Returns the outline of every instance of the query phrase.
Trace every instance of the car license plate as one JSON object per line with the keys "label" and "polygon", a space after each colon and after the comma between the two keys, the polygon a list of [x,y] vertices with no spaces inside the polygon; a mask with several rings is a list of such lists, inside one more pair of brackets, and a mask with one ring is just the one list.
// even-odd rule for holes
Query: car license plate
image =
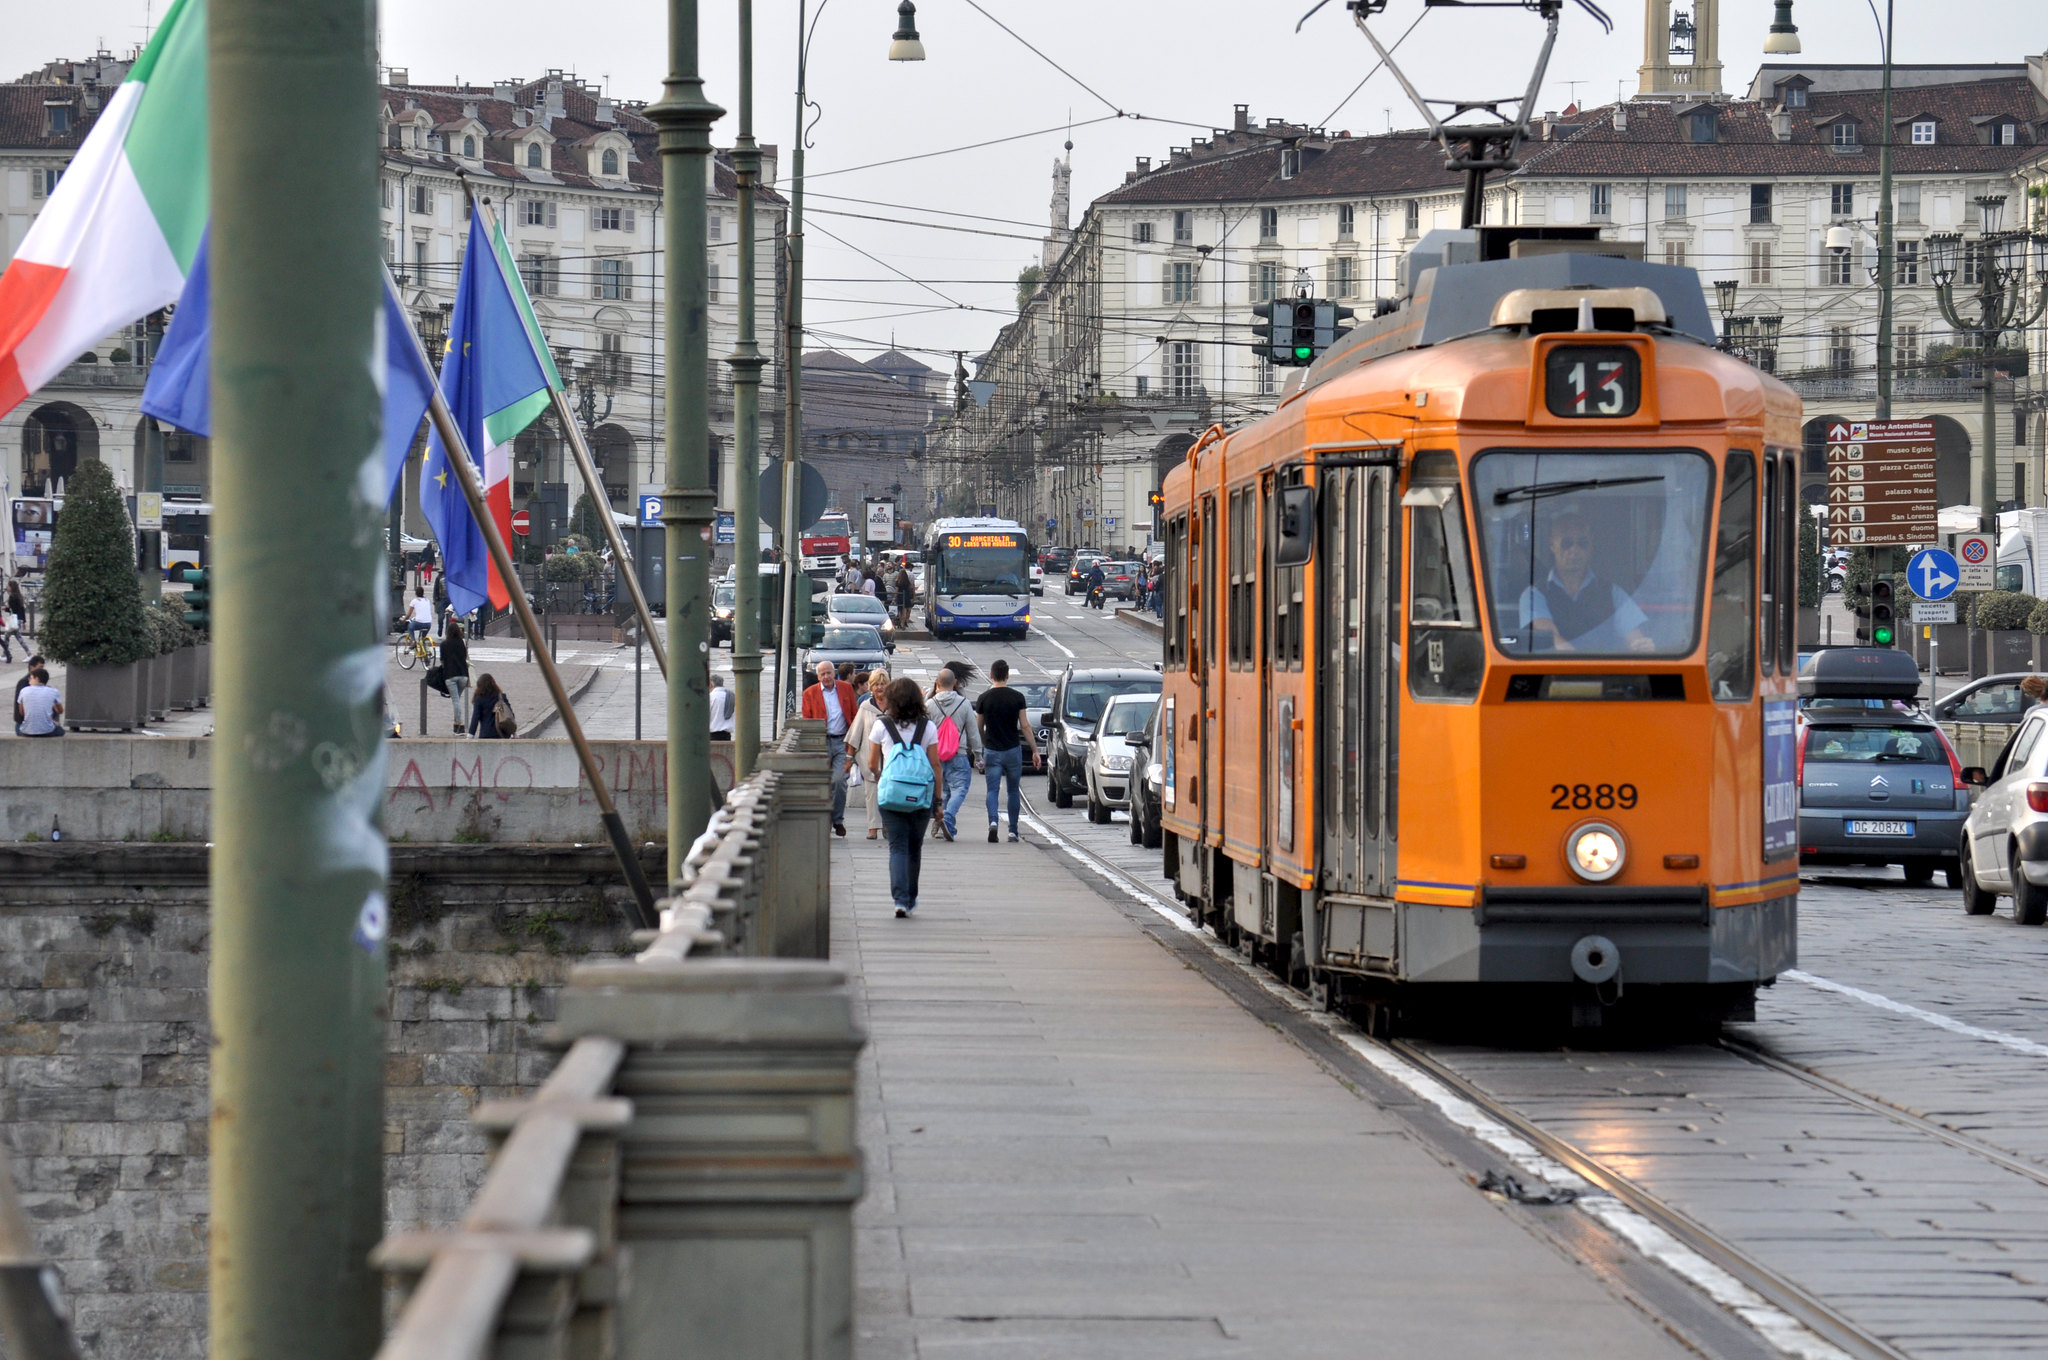
{"label": "car license plate", "polygon": [[1894,836],[1911,836],[1914,832],[1914,823],[1910,821],[1888,820],[1852,820],[1846,822],[1846,833],[1851,835]]}

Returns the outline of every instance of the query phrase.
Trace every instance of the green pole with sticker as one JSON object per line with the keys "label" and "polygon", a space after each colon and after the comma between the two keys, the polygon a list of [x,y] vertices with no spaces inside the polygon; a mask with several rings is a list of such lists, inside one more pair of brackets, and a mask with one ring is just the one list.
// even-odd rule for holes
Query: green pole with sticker
{"label": "green pole with sticker", "polygon": [[[214,597],[211,610],[217,719],[213,746],[209,1356],[214,1360],[369,1360],[381,1340],[381,1288],[368,1259],[382,1232],[384,1010],[387,1006],[383,717],[388,591],[382,548],[385,481],[380,436],[382,266],[377,185],[376,7],[354,0],[180,0],[149,47],[147,95],[191,114],[151,155],[207,149],[211,192],[180,200],[181,185],[207,184],[206,170],[144,183],[155,216],[211,228]],[[290,105],[295,116],[283,131],[248,111]]]}

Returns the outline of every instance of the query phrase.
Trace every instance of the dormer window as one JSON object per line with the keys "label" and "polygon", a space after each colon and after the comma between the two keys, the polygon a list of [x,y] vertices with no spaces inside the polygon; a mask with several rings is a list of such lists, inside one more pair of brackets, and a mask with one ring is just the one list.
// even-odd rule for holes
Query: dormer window
{"label": "dormer window", "polygon": [[462,139],[462,155],[464,159],[474,160],[476,156],[476,141],[473,134],[465,134]]}
{"label": "dormer window", "polygon": [[1995,146],[2012,146],[2018,143],[2017,124],[2009,119],[1990,123],[1987,128],[1989,143]]}
{"label": "dormer window", "polygon": [[1910,128],[1910,141],[1912,145],[1932,145],[1936,143],[1936,124],[1933,119],[1912,121]]}
{"label": "dormer window", "polygon": [[45,105],[47,136],[67,136],[73,128],[73,106],[65,102],[47,102]]}
{"label": "dormer window", "polygon": [[1805,108],[1808,104],[1807,89],[1801,85],[1791,85],[1784,92],[1784,103],[1787,108]]}
{"label": "dormer window", "polygon": [[620,166],[619,155],[616,149],[607,148],[602,152],[600,173],[606,176],[617,176],[620,172]]}
{"label": "dormer window", "polygon": [[1842,119],[1833,123],[1831,131],[1831,145],[1838,149],[1852,149],[1860,146],[1856,122],[1849,119]]}
{"label": "dormer window", "polygon": [[541,169],[543,164],[543,153],[539,142],[529,142],[527,146],[526,159],[527,168]]}
{"label": "dormer window", "polygon": [[1299,148],[1294,146],[1282,146],[1280,163],[1280,179],[1290,180],[1298,175],[1300,162],[1299,155]]}
{"label": "dormer window", "polygon": [[1695,143],[1713,143],[1716,139],[1716,119],[1713,111],[1704,109],[1693,112],[1689,118],[1690,139]]}

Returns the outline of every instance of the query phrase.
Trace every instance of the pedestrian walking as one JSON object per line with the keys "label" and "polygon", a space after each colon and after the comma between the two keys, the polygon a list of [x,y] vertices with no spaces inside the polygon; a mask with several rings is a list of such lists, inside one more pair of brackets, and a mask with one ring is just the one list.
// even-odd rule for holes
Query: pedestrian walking
{"label": "pedestrian walking", "polygon": [[[432,585],[432,600],[437,620],[446,620],[454,614],[444,576],[435,576]],[[443,634],[443,627],[437,624],[437,635]]]}
{"label": "pedestrian walking", "polygon": [[459,736],[465,733],[472,715],[469,700],[471,683],[465,631],[461,623],[451,612],[447,618],[440,653],[440,664],[444,686],[451,699],[454,734]]}
{"label": "pedestrian walking", "polygon": [[940,668],[929,707],[936,725],[935,750],[943,776],[942,812],[934,818],[934,832],[950,842],[956,839],[958,814],[968,795],[973,773],[983,767],[982,736],[972,703],[958,689],[958,679],[952,668]]}
{"label": "pedestrian walking", "polygon": [[63,737],[66,730],[61,721],[64,709],[60,693],[51,685],[48,670],[38,667],[30,671],[27,684],[18,689],[16,701],[16,730],[19,735],[32,738]]}
{"label": "pedestrian walking", "polygon": [[468,731],[470,735],[484,739],[510,738],[517,728],[510,702],[491,674],[485,673],[477,678]]}
{"label": "pedestrian walking", "polygon": [[26,603],[18,577],[8,580],[5,594],[4,605],[0,605],[0,650],[4,650],[6,659],[11,665],[12,659],[10,640],[21,642],[24,652],[31,648],[25,633],[26,621]]}
{"label": "pedestrian walking", "polygon": [[916,910],[921,866],[921,850],[939,784],[939,765],[935,752],[936,734],[918,684],[906,678],[893,681],[886,690],[885,715],[877,718],[869,734],[868,770],[880,793],[880,804],[890,850],[890,888],[897,918],[907,918]]}
{"label": "pedestrian walking", "polygon": [[733,691],[729,687],[725,676],[721,674],[713,677],[713,686],[708,695],[710,736],[713,741],[731,742],[734,738],[736,701]]}
{"label": "pedestrian walking", "polygon": [[999,814],[999,788],[1004,778],[1008,780],[1009,841],[1020,841],[1021,784],[1024,756],[1028,750],[1031,769],[1038,770],[1039,757],[1029,723],[1023,719],[1029,703],[1022,693],[1008,686],[1009,667],[1006,660],[996,659],[988,669],[991,685],[975,702],[984,752],[984,775],[989,823],[988,842],[998,842]]}
{"label": "pedestrian walking", "polygon": [[[866,769],[869,763],[871,739],[876,719],[884,715],[885,695],[891,680],[887,672],[877,669],[857,679],[855,689],[863,695],[852,725],[854,739],[851,760],[857,769]],[[868,839],[878,839],[883,829],[875,780],[866,780],[863,787]]]}
{"label": "pedestrian walking", "polygon": [[899,629],[908,627],[914,596],[914,588],[912,579],[907,567],[899,565],[896,570],[894,581],[894,590],[896,614],[896,625]]}
{"label": "pedestrian walking", "polygon": [[844,821],[847,762],[846,739],[857,701],[853,687],[840,679],[832,663],[820,661],[816,669],[816,683],[806,688],[801,696],[800,716],[806,719],[822,720],[826,723],[827,745],[831,760],[832,798],[831,819],[834,835],[846,836]]}

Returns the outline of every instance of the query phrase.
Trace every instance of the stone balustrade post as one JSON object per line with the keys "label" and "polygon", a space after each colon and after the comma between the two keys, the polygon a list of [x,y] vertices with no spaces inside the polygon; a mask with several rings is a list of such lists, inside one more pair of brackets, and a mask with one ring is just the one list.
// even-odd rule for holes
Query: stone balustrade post
{"label": "stone balustrade post", "polygon": [[729,1360],[850,1360],[853,1350],[852,1208],[863,1187],[862,1159],[855,1142],[854,1064],[866,1037],[855,1021],[843,969],[811,960],[693,959],[598,962],[576,968],[559,1004],[561,1037],[612,1036],[628,1046],[612,1092],[632,1102],[633,1118],[619,1136],[621,1171],[617,1232],[633,1276],[615,1312],[620,1360],[704,1355]]}
{"label": "stone balustrade post", "polygon": [[825,958],[830,955],[829,882],[831,775],[822,720],[794,720],[783,741],[759,754],[759,768],[776,771],[781,777],[776,800],[776,824],[765,831],[770,862],[761,876],[765,919],[773,918],[774,934],[765,951],[784,958]]}

